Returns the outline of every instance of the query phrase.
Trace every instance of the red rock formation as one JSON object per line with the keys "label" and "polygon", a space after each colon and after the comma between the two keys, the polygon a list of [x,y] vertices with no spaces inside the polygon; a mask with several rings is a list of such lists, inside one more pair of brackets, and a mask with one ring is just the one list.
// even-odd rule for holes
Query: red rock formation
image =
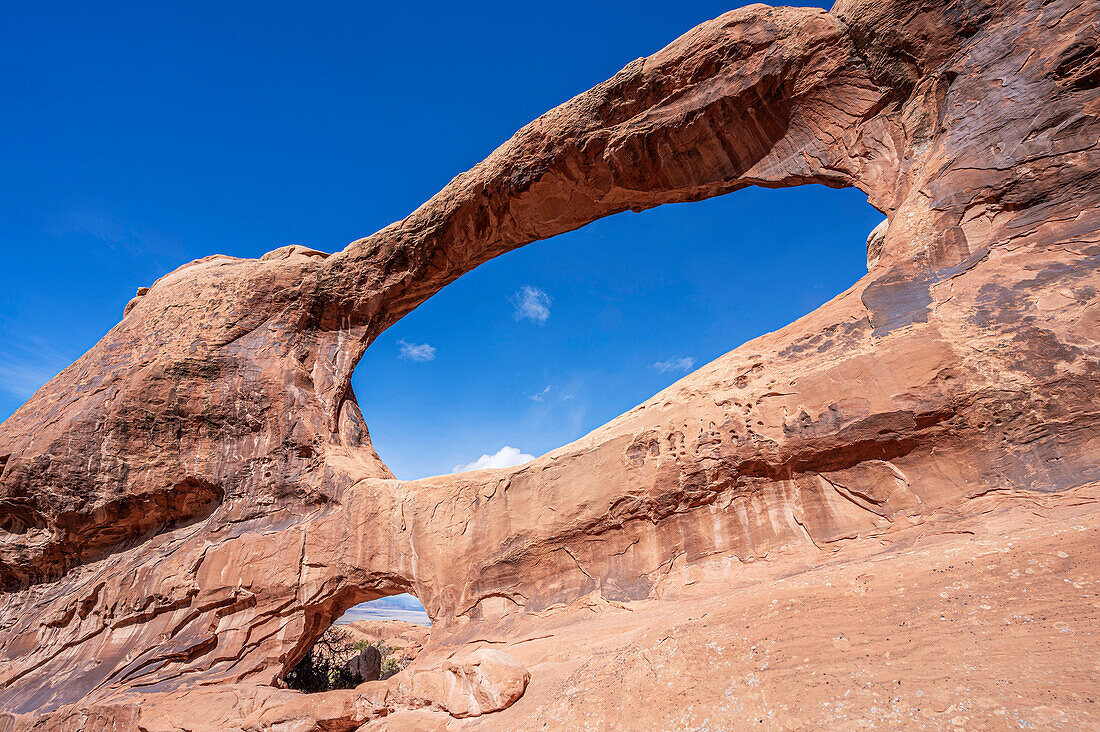
{"label": "red rock formation", "polygon": [[428,641],[431,628],[399,620],[359,620],[348,624],[335,626],[342,632],[342,636],[352,643],[363,641],[372,644],[381,644],[392,650],[390,656],[402,666],[414,660]]}
{"label": "red rock formation", "polygon": [[[1100,569],[1086,548],[1098,525],[1090,491],[1100,479],[1100,307],[1095,303],[1100,253],[1100,10],[1091,0],[840,0],[831,12],[755,5],[712,20],[535,121],[405,219],[333,255],[287,246],[254,261],[217,256],[191,263],[157,281],[94,348],[42,389],[0,428],[0,577],[7,592],[0,621],[0,730],[44,724],[50,729],[353,728],[362,723],[438,726],[459,716],[510,708],[479,720],[506,729],[585,724],[681,726],[667,706],[665,680],[724,723],[829,726],[885,703],[828,695],[789,665],[765,682],[750,627],[764,640],[784,627],[774,616],[782,582],[801,581],[823,645],[784,635],[783,648],[855,679],[868,661],[831,658],[869,625],[863,601],[935,654],[920,665],[885,636],[866,645],[939,688],[935,707],[889,707],[899,727],[1025,713],[1078,727],[1096,725],[1095,701],[1063,709],[1095,676],[1096,639],[1081,634],[1066,648],[1061,628],[1034,626],[1035,648],[991,632],[1042,591],[1055,624],[1081,621],[1071,590]],[[814,184],[860,187],[889,220],[871,241],[868,275],[818,310],[785,328],[745,344],[591,434],[519,468],[405,482],[394,480],[374,452],[349,382],[354,365],[376,335],[455,278],[496,255],[614,213],[724,194],[746,186]],[[392,685],[306,698],[273,686],[335,618],[358,601],[405,591],[416,593],[434,621],[430,646]],[[714,642],[745,644],[744,689],[688,672]],[[1060,542],[1079,553],[999,582],[972,540],[1021,561]],[[953,595],[991,609],[976,629],[926,622],[929,604]],[[998,699],[999,679],[1024,665],[1066,678],[1060,691],[1022,681],[1013,700]],[[867,578],[865,595],[835,605],[827,586]],[[987,665],[952,666],[976,636]],[[504,654],[457,663],[445,659],[488,643]],[[784,690],[785,701],[732,707],[767,688]],[[676,656],[668,639],[696,643],[693,657]],[[1050,515],[1037,528],[1022,507],[1036,504]],[[925,534],[955,530],[976,539],[932,539]],[[912,581],[899,596],[882,575]],[[935,573],[959,574],[945,590]],[[716,617],[709,631],[696,612]]]}

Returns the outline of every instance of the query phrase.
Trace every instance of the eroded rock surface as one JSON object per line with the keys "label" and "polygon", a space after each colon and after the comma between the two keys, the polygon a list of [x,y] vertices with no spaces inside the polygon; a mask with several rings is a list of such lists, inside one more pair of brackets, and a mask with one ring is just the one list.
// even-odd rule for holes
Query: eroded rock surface
{"label": "eroded rock surface", "polygon": [[[1029,588],[1054,596],[1043,618],[1065,611],[1096,582],[1097,560],[1078,543],[1098,526],[1091,489],[1100,478],[1100,172],[1100,10],[1092,0],[840,0],[831,12],[756,5],[717,17],[530,124],[404,220],[333,255],[287,246],[254,261],[212,256],[168,273],[130,303],[120,324],[0,426],[0,689],[1,729],[231,729],[235,728],[354,729],[354,725],[495,726],[506,729],[585,724],[611,729],[669,722],[662,690],[677,686],[724,724],[831,725],[883,712],[883,702],[858,691],[844,718],[828,717],[839,704],[804,674],[767,674],[775,659],[741,668],[745,689],[677,672],[687,662],[655,662],[664,641],[644,634],[714,611],[717,635],[688,627],[702,650],[724,638],[756,648],[782,625],[758,596],[799,573],[822,613],[809,632],[847,640],[868,625],[855,598],[839,611],[816,582],[834,553],[867,562],[868,573],[909,577],[908,589],[874,585],[873,598],[893,597],[913,624],[907,649],[876,638],[880,672],[915,648],[964,648],[967,631],[923,617],[947,588],[915,555],[938,551],[935,535],[963,530],[944,551],[963,555],[1008,525],[1036,555],[1061,542],[1077,550],[1073,564],[1049,563],[1046,585],[1021,565],[999,585],[977,564],[965,568],[965,584],[991,583],[978,609],[1010,625]],[[868,275],[811,315],[733,350],[591,434],[522,467],[403,482],[395,480],[373,451],[349,378],[373,338],[447,283],[494,256],[614,213],[724,194],[749,185],[803,185],[858,186],[888,220],[872,239]],[[1096,639],[1084,632],[1063,644],[1079,614],[1034,627],[1038,645],[1005,644],[981,623],[972,630],[999,652],[960,671],[946,652],[934,653],[920,671],[950,690],[915,723],[973,723],[1024,712],[1079,728],[1098,724],[1094,698],[1072,696],[1095,679]],[[429,647],[392,684],[321,699],[278,688],[279,679],[344,610],[361,601],[399,592],[416,593],[434,621]],[[966,688],[994,695],[1026,654],[1033,674],[1074,672],[1060,690],[1020,684],[1018,699],[978,705]],[[447,659],[488,646],[519,660],[487,674]],[[544,640],[555,637],[586,659],[587,686],[562,670],[577,659]],[[1055,501],[1062,523],[1024,526],[1042,501]],[[766,705],[768,679],[784,679],[787,700]],[[832,646],[789,643],[811,661]],[[711,599],[687,603],[693,584],[712,588]],[[455,681],[400,693],[449,672]],[[740,694],[758,706],[719,704]]]}
{"label": "eroded rock surface", "polygon": [[430,638],[430,628],[399,620],[359,620],[348,624],[337,626],[347,640],[353,643],[363,641],[373,644],[381,644],[390,649],[390,654],[399,665],[403,666],[415,659]]}

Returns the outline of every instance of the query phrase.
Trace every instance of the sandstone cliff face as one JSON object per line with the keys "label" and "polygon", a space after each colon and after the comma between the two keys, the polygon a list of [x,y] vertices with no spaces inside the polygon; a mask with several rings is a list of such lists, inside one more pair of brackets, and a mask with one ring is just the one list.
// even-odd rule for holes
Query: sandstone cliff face
{"label": "sandstone cliff face", "polygon": [[[405,219],[332,255],[289,246],[252,261],[212,256],[167,274],[131,303],[119,325],[0,426],[0,688],[1,730],[43,724],[52,729],[276,728],[351,729],[387,715],[429,727],[513,704],[528,683],[513,655],[531,666],[531,689],[508,712],[477,719],[511,729],[579,721],[585,705],[548,708],[560,654],[530,651],[542,629],[591,650],[609,617],[636,613],[635,629],[688,619],[681,597],[695,581],[744,601],[750,577],[765,583],[821,564],[840,545],[877,546],[916,528],[960,521],[979,534],[995,523],[969,518],[1002,505],[1045,500],[1078,507],[1064,520],[1093,530],[1090,491],[1100,477],[1100,39],[1100,9],[1091,1],[840,0],[831,12],[756,5],[718,17],[535,121]],[[889,219],[874,241],[868,275],[811,315],[734,350],[580,440],[521,467],[404,482],[395,480],[374,452],[349,380],[355,365],[375,336],[455,278],[494,256],[618,212],[721,195],[752,184],[773,187],[808,183],[859,187]],[[407,591],[418,595],[434,622],[430,647],[393,685],[311,701],[275,686],[320,633],[346,609],[366,599]],[[457,647],[489,644],[507,653],[467,662],[445,660]],[[742,563],[794,551],[769,572],[755,574]],[[699,680],[690,688],[703,706],[726,690]],[[594,688],[589,701],[612,729],[614,712]],[[990,607],[1008,612],[1019,589],[1008,584]],[[924,643],[952,643],[951,631],[929,629]],[[1044,537],[1003,518],[1039,546]],[[1095,640],[1081,640],[1079,653],[1095,653]],[[859,620],[833,613],[834,628]]]}

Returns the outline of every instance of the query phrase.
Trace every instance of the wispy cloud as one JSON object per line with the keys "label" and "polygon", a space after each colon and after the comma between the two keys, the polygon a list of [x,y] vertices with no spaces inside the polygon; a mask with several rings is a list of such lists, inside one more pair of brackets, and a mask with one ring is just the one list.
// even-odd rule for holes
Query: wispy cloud
{"label": "wispy cloud", "polygon": [[70,234],[80,234],[89,236],[110,244],[121,244],[128,238],[126,228],[116,219],[100,211],[66,211],[55,218],[48,230],[56,236],[62,236]]}
{"label": "wispy cloud", "polygon": [[492,468],[497,469],[517,466],[534,459],[533,455],[527,454],[516,448],[509,446],[504,446],[494,455],[484,454],[476,461],[463,465],[456,465],[453,472],[463,472],[467,471]]}
{"label": "wispy cloud", "polygon": [[551,315],[549,307],[552,301],[549,295],[541,289],[525,285],[512,296],[511,300],[514,307],[514,316],[516,320],[528,319],[541,325],[545,324]]}
{"label": "wispy cloud", "polygon": [[43,341],[32,339],[15,342],[5,339],[0,344],[0,389],[20,399],[27,399],[43,385],[63,370],[75,358],[72,354],[66,353]]}
{"label": "wispy cloud", "polygon": [[55,216],[47,229],[52,235],[62,238],[76,235],[94,239],[104,243],[114,249],[120,249],[134,256],[146,256],[150,254],[157,256],[175,259],[182,255],[183,249],[176,237],[126,222],[103,211],[93,210],[70,210]]}
{"label": "wispy cloud", "polygon": [[62,370],[63,366],[56,369],[41,366],[36,364],[0,362],[0,389],[24,400],[30,397],[39,388]]}
{"label": "wispy cloud", "polygon": [[673,357],[663,361],[658,361],[651,366],[662,373],[687,373],[695,366],[695,360],[693,357]]}
{"label": "wispy cloud", "polygon": [[397,341],[400,348],[400,358],[420,362],[426,362],[434,360],[436,355],[436,348],[427,343],[421,344],[411,343],[403,339]]}
{"label": "wispy cloud", "polygon": [[552,390],[552,386],[548,384],[542,391],[535,394],[529,395],[529,399],[536,402],[541,403],[545,401],[545,400]]}

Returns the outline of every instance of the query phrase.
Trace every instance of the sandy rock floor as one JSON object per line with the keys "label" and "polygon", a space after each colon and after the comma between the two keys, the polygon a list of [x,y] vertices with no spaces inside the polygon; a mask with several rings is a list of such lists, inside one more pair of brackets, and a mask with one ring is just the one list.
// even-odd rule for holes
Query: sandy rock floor
{"label": "sandy rock floor", "polygon": [[643,602],[617,607],[594,602],[589,618],[549,614],[532,638],[503,648],[527,664],[533,678],[524,697],[506,711],[464,722],[426,711],[400,713],[363,729],[637,730],[1082,729],[1100,729],[1100,586],[1098,485],[1044,498],[995,496],[971,501],[966,517],[949,515],[878,537],[846,542],[830,555],[796,548],[746,563],[721,559],[703,568],[677,572],[661,603]]}

